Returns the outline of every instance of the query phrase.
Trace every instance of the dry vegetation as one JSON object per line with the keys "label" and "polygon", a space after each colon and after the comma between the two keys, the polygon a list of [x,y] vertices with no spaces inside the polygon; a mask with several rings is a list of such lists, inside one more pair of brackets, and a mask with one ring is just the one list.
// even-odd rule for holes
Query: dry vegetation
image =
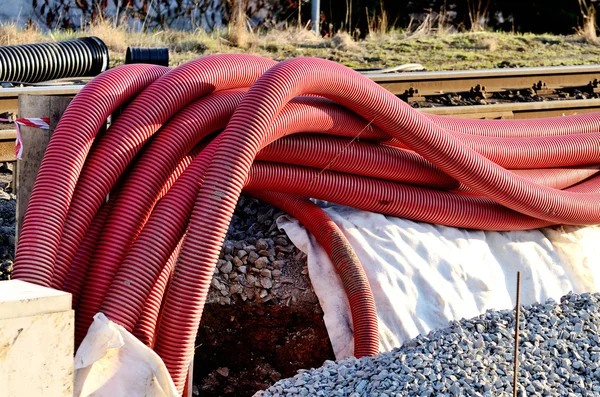
{"label": "dry vegetation", "polygon": [[579,0],[579,7],[581,14],[582,22],[577,30],[578,35],[584,37],[588,42],[597,44],[597,35],[596,12],[594,7],[592,1],[584,0]]}
{"label": "dry vegetation", "polygon": [[404,31],[390,29],[384,13],[370,16],[371,24],[370,34],[364,40],[356,40],[346,33],[340,33],[328,38],[317,37],[306,29],[291,27],[287,29],[263,32],[250,30],[243,16],[238,16],[228,28],[210,33],[200,30],[189,32],[170,30],[146,32],[132,31],[123,24],[118,26],[110,21],[101,21],[80,32],[66,31],[43,32],[34,28],[22,30],[12,25],[0,25],[0,45],[5,45],[68,39],[88,35],[99,36],[111,50],[111,61],[113,65],[122,63],[127,46],[160,47],[169,47],[172,66],[177,65],[206,54],[243,52],[256,54],[279,60],[301,56],[323,57],[353,67],[390,67],[406,63],[420,63],[431,70],[486,68],[504,66],[540,66],[600,63],[600,46],[596,37],[595,19],[584,19],[580,31],[571,36],[516,34],[485,31],[483,24],[485,18],[476,16],[483,10],[474,9],[472,18],[481,22],[474,31],[458,32],[445,24],[443,13],[432,14],[425,22]]}

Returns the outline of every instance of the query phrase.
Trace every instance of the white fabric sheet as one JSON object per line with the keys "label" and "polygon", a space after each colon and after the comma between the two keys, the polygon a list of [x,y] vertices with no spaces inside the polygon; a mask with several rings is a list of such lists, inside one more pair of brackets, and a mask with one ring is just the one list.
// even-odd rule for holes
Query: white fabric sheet
{"label": "white fabric sheet", "polygon": [[[556,300],[571,290],[578,293],[598,291],[600,281],[600,227],[561,227],[527,231],[501,232],[484,232],[440,226],[406,220],[334,205],[325,209],[347,238],[362,262],[374,295],[379,321],[381,351],[388,351],[417,336],[448,325],[449,321],[475,317],[489,309],[509,309],[515,306],[516,273],[521,270],[521,302],[526,305],[552,298]],[[341,283],[327,255],[312,236],[295,220],[282,215],[277,221],[280,228],[284,229],[294,244],[308,255],[309,276],[324,312],[324,319],[337,360],[353,355],[352,324],[348,302]]]}
{"label": "white fabric sheet", "polygon": [[112,322],[103,313],[97,313],[87,334],[77,351],[75,358],[75,397],[175,397],[179,396],[169,373],[160,357],[121,326]]}

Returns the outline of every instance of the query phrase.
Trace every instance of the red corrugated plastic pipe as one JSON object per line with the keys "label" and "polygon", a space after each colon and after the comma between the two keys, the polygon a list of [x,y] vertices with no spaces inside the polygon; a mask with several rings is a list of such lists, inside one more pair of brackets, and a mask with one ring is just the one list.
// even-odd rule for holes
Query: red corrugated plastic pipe
{"label": "red corrugated plastic pipe", "polygon": [[520,137],[527,138],[532,137],[553,136],[594,133],[600,132],[600,115],[597,113],[588,113],[563,117],[563,116],[540,119],[493,120],[487,120],[456,118],[430,114],[424,115],[443,129],[475,135],[493,137]]}
{"label": "red corrugated plastic pipe", "polygon": [[340,229],[322,209],[307,199],[297,196],[281,193],[256,190],[250,190],[248,194],[281,209],[295,218],[310,231],[327,253],[341,278],[350,306],[354,328],[354,356],[358,358],[379,353],[378,322],[373,295],[366,275],[358,258]]}
{"label": "red corrugated plastic pipe", "polygon": [[204,57],[187,63],[162,76],[136,97],[108,130],[90,153],[78,181],[64,225],[56,260],[53,286],[58,287],[63,285],[65,276],[89,225],[105,197],[137,153],[153,134],[172,116],[191,101],[215,91],[237,88],[248,87],[266,70],[273,65],[274,61],[250,55],[221,55]]}
{"label": "red corrugated plastic pipe", "polygon": [[[374,301],[369,284],[361,264],[347,240],[337,226],[322,209],[304,198],[281,193],[260,191],[249,191],[248,194],[279,208],[287,212],[298,220],[311,232],[326,251],[340,276],[349,300],[355,304],[351,308],[354,333],[354,354],[357,358],[378,354],[379,348],[378,323]],[[149,346],[153,345],[156,324],[159,314],[160,304],[174,265],[174,259],[179,252],[182,240],[167,262],[144,305],[144,310],[136,326],[133,331],[134,335]]]}
{"label": "red corrugated plastic pipe", "polygon": [[[440,191],[388,181],[331,171],[326,171],[294,165],[267,163],[257,161],[252,164],[246,185],[247,189],[274,191],[315,198],[356,208],[419,221],[456,227],[484,230],[524,230],[551,225],[552,223],[518,213],[483,197],[459,194],[449,191]],[[352,194],[358,190],[362,194]]]}
{"label": "red corrugated plastic pipe", "polygon": [[141,229],[156,201],[160,198],[163,187],[170,177],[172,182],[165,188],[165,192],[180,175],[173,172],[184,156],[203,138],[217,130],[224,128],[235,108],[243,97],[245,90],[232,90],[209,95],[194,102],[177,114],[161,128],[136,161],[125,181],[109,215],[90,268],[87,285],[78,313],[81,319],[77,324],[77,343],[83,338],[94,316],[99,310],[125,254]]}
{"label": "red corrugated plastic pipe", "polygon": [[[600,133],[576,134],[565,136],[559,136],[516,138],[483,137],[453,132],[452,135],[467,147],[475,151],[498,166],[508,169],[528,169],[558,167],[592,164],[596,164],[600,158]],[[386,142],[386,144],[403,148],[404,144],[399,145],[393,141]]]}
{"label": "red corrugated plastic pipe", "polygon": [[[420,114],[374,83],[340,65],[317,59],[294,59],[271,67],[274,62],[249,56],[226,55],[202,58],[167,73],[142,92],[87,155],[99,127],[113,110],[168,70],[139,64],[104,74],[89,84],[73,102],[53,138],[38,179],[22,233],[16,260],[15,277],[45,285],[62,286],[69,271],[80,272],[86,267],[72,262],[75,255],[87,256],[103,213],[97,211],[136,153],[165,122],[193,100],[214,91],[253,85],[241,102],[224,132],[194,159],[147,218],[156,200],[165,192],[193,157],[180,148],[192,144],[172,141],[177,160],[167,157],[169,171],[151,183],[132,218],[122,206],[113,213],[111,225],[120,226],[119,218],[127,219],[126,232],[114,240],[103,237],[117,259],[131,247],[114,280],[112,271],[119,263],[94,268],[101,278],[89,277],[88,291],[94,296],[87,318],[108,291],[103,308],[112,317],[156,341],[156,350],[166,363],[178,388],[182,388],[193,349],[194,341],[215,262],[240,192],[246,180],[253,189],[282,190],[290,194],[318,197],[376,211],[450,225],[498,230],[537,227],[553,223],[598,224],[600,213],[597,206],[600,178],[596,177],[562,191],[541,185],[565,187],[595,173],[600,116],[596,114],[538,121],[467,121]],[[327,167],[341,172],[312,169],[295,165],[255,164],[248,175],[258,151],[284,134],[304,130],[378,140],[390,138],[410,150],[386,149],[373,144],[359,143],[360,151],[339,154],[353,164],[345,165],[335,159]],[[386,158],[390,167],[397,166],[394,155],[410,164],[422,164],[427,177],[434,176],[433,183],[450,183],[442,188],[458,188],[458,192],[433,190],[372,178],[376,177],[407,181],[393,172],[369,164],[362,158]],[[326,99],[310,98],[311,110],[286,111],[288,102],[299,95],[319,95],[334,100],[362,117],[346,112],[345,120],[359,120],[355,126],[341,125],[322,109],[332,104]],[[156,332],[152,333],[165,283],[176,256],[177,245],[188,227]],[[293,163],[320,167],[320,162],[298,154]],[[512,172],[489,160],[486,156],[508,167],[541,169]],[[548,166],[590,164],[586,167],[546,170]],[[152,296],[151,310],[140,319],[147,296]],[[332,155],[332,150],[325,143],[318,153]],[[411,183],[429,184],[411,174]],[[535,142],[510,137],[537,137]],[[146,178],[137,176],[131,189]],[[135,288],[123,287],[133,279]],[[352,175],[344,172],[362,173],[371,177]],[[82,126],[81,113],[89,118]],[[540,152],[539,144],[548,143]]]}
{"label": "red corrugated plastic pipe", "polygon": [[[321,95],[340,103],[359,114],[414,150],[452,177],[477,192],[485,192],[486,196],[514,210],[552,222],[583,223],[597,223],[600,219],[600,212],[595,204],[598,198],[536,186],[524,178],[508,172],[467,147],[450,134],[382,88],[355,72],[329,61],[314,59],[296,59],[280,63],[267,71],[251,88],[222,134],[223,140],[208,169],[190,220],[190,224],[179,258],[178,267],[167,295],[162,320],[159,325],[155,349],[164,358],[178,388],[182,386],[193,349],[194,340],[213,271],[231,216],[254,157],[267,138],[270,125],[286,103],[298,95],[312,94]],[[180,313],[185,313],[189,321],[182,322]],[[416,202],[416,212],[422,203]],[[467,210],[459,205],[458,210]]]}
{"label": "red corrugated plastic pipe", "polygon": [[86,281],[90,264],[100,236],[104,227],[106,220],[113,204],[114,200],[110,200],[104,204],[99,210],[87,231],[85,236],[74,259],[73,265],[69,270],[65,283],[62,290],[72,294],[72,306],[75,310],[78,307],[80,298]]}
{"label": "red corrugated plastic pipe", "polygon": [[[412,151],[346,138],[320,135],[318,136],[304,134],[281,138],[257,153],[256,160],[300,165],[381,179],[442,190],[455,190],[465,191],[469,190]],[[526,178],[534,183],[559,189],[563,189],[582,181],[597,173],[599,169],[598,165],[586,165],[574,167],[540,169],[510,170]]]}
{"label": "red corrugated plastic pipe", "polygon": [[151,83],[170,70],[161,66],[137,64],[118,67],[103,73],[87,84],[70,104],[61,119],[46,150],[29,202],[19,237],[19,243],[15,261],[14,278],[46,286],[51,286],[55,267],[56,255],[62,232],[62,228],[78,178],[96,134],[106,122],[111,113],[128,100],[138,94]]}
{"label": "red corrugated plastic pipe", "polygon": [[[299,162],[304,165],[319,166],[329,166],[321,162],[336,155],[335,160],[339,160],[339,167],[348,172],[414,183],[432,187],[452,188],[457,186],[457,182],[449,178],[427,162],[413,153],[393,149],[361,142],[346,141],[323,137],[319,140],[311,139],[298,139],[291,137],[275,143],[277,147],[267,148],[264,156],[276,162],[280,158],[292,163]],[[549,178],[547,174],[541,175],[555,186],[569,186],[590,175],[578,170],[569,170],[577,178],[573,180],[573,176],[558,178]],[[131,197],[124,201],[128,206],[136,205],[132,199],[140,193],[136,190],[146,188],[142,178],[131,184]],[[125,289],[123,293],[131,296],[131,289],[129,285],[137,272],[133,271],[122,283]],[[109,299],[107,305],[112,301],[116,304],[114,311],[118,313],[127,312],[120,303],[122,298],[118,299]],[[143,178],[149,179],[156,176],[154,170],[156,165],[148,167]],[[433,171],[434,183],[419,176],[427,173],[427,168]],[[155,147],[154,154],[169,150],[167,146],[156,147],[151,144],[150,148]],[[114,269],[120,261],[118,257],[106,262],[108,268],[112,262]],[[289,145],[291,142],[296,148],[292,151],[286,151],[283,145]],[[145,212],[149,212],[155,199],[145,204]],[[414,164],[412,165],[403,160],[403,156],[414,159]],[[136,212],[135,208],[130,207],[126,218],[131,218],[131,214]],[[121,237],[127,234],[111,233],[112,238]],[[119,219],[121,222],[113,227],[124,227],[123,219]],[[132,327],[135,322],[135,315],[129,323],[128,327]],[[125,244],[131,240],[131,234],[124,238]],[[124,321],[116,314],[113,318],[118,322]],[[132,223],[137,227],[143,223],[141,219],[137,222]],[[436,186],[435,179],[440,180],[443,186]],[[104,253],[109,252],[112,247],[107,247],[101,251]],[[153,242],[159,239],[158,235],[149,240]],[[195,124],[194,119],[190,114],[190,123]],[[189,145],[179,149],[184,151],[189,149]],[[331,164],[332,169],[336,169],[336,161]],[[96,310],[90,310],[89,316],[90,318]],[[116,294],[119,289],[118,285],[113,290]],[[162,230],[161,224],[161,232],[169,234],[168,230]],[[172,247],[164,251],[166,256]],[[374,134],[368,132],[365,136],[373,136]],[[318,142],[321,144],[310,146],[314,142]],[[187,210],[185,215],[180,218],[187,219]],[[148,290],[152,284],[150,281],[147,286]],[[144,300],[139,298],[140,306]],[[378,149],[374,152],[366,149]],[[552,175],[558,171],[551,170]],[[147,156],[149,160],[155,156]],[[120,268],[127,269],[127,265]],[[111,275],[114,271],[107,271]],[[299,159],[304,156],[304,161]],[[176,205],[181,206],[180,201]],[[123,245],[124,250],[127,245]]]}
{"label": "red corrugated plastic pipe", "polygon": [[[195,160],[176,182],[171,190],[159,203],[119,267],[101,309],[112,319],[130,330],[137,322],[146,298],[167,259],[171,254],[187,226],[190,214],[204,176],[205,169],[209,165],[215,150],[219,147],[220,134]],[[282,113],[282,117],[271,126],[274,135],[281,136],[294,133],[309,131],[354,137],[363,133],[381,137],[383,134],[375,129],[367,122],[344,109],[327,101],[316,98],[299,98],[290,103]],[[156,178],[153,172],[147,172],[144,177],[148,182]],[[142,203],[146,211],[152,210],[151,203]],[[138,271],[142,266],[145,272]],[[131,285],[133,278],[137,283]]]}
{"label": "red corrugated plastic pipe", "polygon": [[154,344],[157,324],[159,320],[164,295],[170,281],[183,241],[183,236],[163,268],[157,280],[149,294],[137,323],[132,332],[141,342],[153,348]]}
{"label": "red corrugated plastic pipe", "polygon": [[[423,169],[406,164],[405,156],[407,152],[379,145],[340,138],[310,135],[292,136],[281,139],[263,150],[258,157],[272,160],[313,166],[334,169],[339,159],[341,169],[343,164],[349,165],[343,171],[359,174],[421,183],[427,185],[427,179],[418,178],[419,174],[427,173],[428,163],[417,162]],[[142,283],[138,270],[141,263],[127,261],[118,269],[119,275],[111,288],[103,309],[114,320],[130,328],[134,322],[149,290],[154,284],[154,277]],[[138,251],[140,255],[149,257],[143,264],[147,274],[157,276],[164,259],[173,247],[160,245],[166,241],[160,238],[160,233],[172,236],[182,236],[183,228],[191,210],[192,199],[199,186],[198,182],[203,177],[199,175],[191,178],[187,186],[191,191],[188,200],[171,201],[173,209],[178,208],[177,213],[168,211],[171,222],[155,222],[157,233],[148,238],[144,236],[137,244],[145,248]],[[530,179],[541,173],[542,182],[555,184],[564,183],[573,184],[596,172],[597,168],[586,169],[558,170],[538,170]],[[137,298],[138,309],[130,310],[136,306],[129,303],[138,295],[138,290],[144,283],[147,289]],[[143,179],[151,181],[157,175],[150,171],[136,185],[144,189]],[[445,186],[437,186],[431,182],[432,187],[453,188],[452,179],[446,178]],[[287,181],[293,184],[296,179],[293,175],[272,179]],[[132,196],[126,201],[131,205],[137,205],[132,189]],[[170,226],[178,224],[182,225],[177,231]],[[130,320],[122,316],[128,313],[133,315]],[[168,199],[159,208],[166,208]],[[570,171],[566,177],[560,171]],[[439,173],[433,175],[443,181]],[[153,254],[162,249],[162,255]],[[531,224],[517,226],[528,228]],[[317,178],[316,171],[310,178]],[[345,133],[353,134],[352,128]],[[183,178],[179,183],[182,184],[187,178]],[[406,169],[397,166],[404,164]],[[158,144],[156,139],[151,145]],[[157,270],[149,272],[152,267]],[[161,145],[155,149],[160,151]],[[338,198],[337,202],[345,202]],[[155,258],[163,258],[155,262]],[[181,211],[182,207],[188,210]],[[155,215],[161,213],[161,209]]]}

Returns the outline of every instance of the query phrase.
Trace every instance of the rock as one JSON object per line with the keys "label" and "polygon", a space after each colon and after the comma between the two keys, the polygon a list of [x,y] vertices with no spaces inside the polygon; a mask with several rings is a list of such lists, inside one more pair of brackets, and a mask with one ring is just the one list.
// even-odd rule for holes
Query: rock
{"label": "rock", "polygon": [[262,239],[259,239],[256,243],[256,249],[260,251],[262,250],[266,250],[270,247],[269,246],[266,240]]}
{"label": "rock", "polygon": [[228,377],[229,375],[229,368],[225,367],[221,367],[216,370],[216,371],[218,374],[224,377]]}
{"label": "rock", "polygon": [[275,247],[275,251],[277,252],[290,253],[294,251],[294,247],[292,245],[286,246],[282,246],[278,245]]}
{"label": "rock", "polygon": [[231,273],[231,272],[233,269],[233,265],[231,262],[227,261],[220,269],[221,272],[227,274]]}
{"label": "rock", "polygon": [[255,264],[256,260],[259,258],[259,254],[252,250],[248,256],[248,262],[252,264]]}
{"label": "rock", "polygon": [[232,242],[230,241],[225,241],[223,245],[223,249],[222,249],[225,255],[231,255],[233,252],[234,246]]}
{"label": "rock", "polygon": [[272,281],[270,278],[266,277],[261,277],[260,282],[260,284],[263,288],[268,289],[272,288]]}
{"label": "rock", "polygon": [[283,237],[278,237],[274,239],[274,244],[281,246],[287,246],[288,244],[288,242],[287,238]]}
{"label": "rock", "polygon": [[287,261],[281,260],[276,260],[272,262],[273,269],[274,268],[280,270],[282,269],[286,262]]}
{"label": "rock", "polygon": [[254,262],[254,266],[257,268],[261,269],[265,267],[269,264],[269,259],[265,257],[260,257]]}
{"label": "rock", "polygon": [[241,285],[239,284],[231,284],[229,288],[229,294],[232,295],[241,293],[243,289]]}
{"label": "rock", "polygon": [[10,279],[13,269],[13,262],[10,260],[5,260],[0,263],[0,280],[5,280]]}
{"label": "rock", "polygon": [[233,258],[233,264],[238,267],[243,265],[243,263],[241,259],[237,256]]}

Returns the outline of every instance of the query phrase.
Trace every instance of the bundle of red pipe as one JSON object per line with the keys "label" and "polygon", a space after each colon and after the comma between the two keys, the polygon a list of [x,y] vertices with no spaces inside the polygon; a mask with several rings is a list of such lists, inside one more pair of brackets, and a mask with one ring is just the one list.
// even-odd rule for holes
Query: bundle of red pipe
{"label": "bundle of red pipe", "polygon": [[[539,120],[466,120],[423,115],[360,74],[327,60],[300,58],[278,63],[250,55],[218,55],[201,58],[173,69],[140,64],[117,67],[95,78],[74,98],[55,131],[40,168],[21,231],[14,272],[15,278],[72,292],[76,311],[76,339],[81,340],[98,310],[139,337],[162,357],[180,391],[184,384],[208,288],[235,205],[242,190],[289,212],[307,227],[330,254],[343,282],[352,310],[357,358],[378,352],[377,321],[373,299],[366,276],[346,239],[323,211],[305,198],[312,197],[395,216],[458,227],[492,230],[528,229],[555,224],[600,224],[600,179],[595,177],[600,161],[600,114],[591,114]],[[98,133],[114,110],[131,101],[106,132]]]}

